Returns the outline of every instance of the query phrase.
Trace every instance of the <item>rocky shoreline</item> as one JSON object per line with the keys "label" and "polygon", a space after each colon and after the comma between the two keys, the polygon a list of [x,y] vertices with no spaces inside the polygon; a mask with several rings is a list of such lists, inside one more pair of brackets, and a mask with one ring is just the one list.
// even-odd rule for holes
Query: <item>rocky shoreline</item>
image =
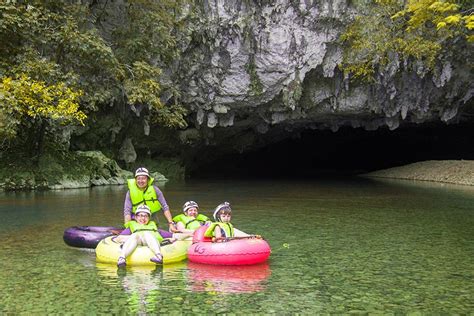
{"label": "rocky shoreline", "polygon": [[[128,179],[133,177],[133,172],[121,168],[114,160],[109,158],[99,151],[78,151],[68,154],[66,158],[61,159],[47,155],[43,156],[38,166],[29,165],[26,163],[16,165],[12,163],[4,162],[0,168],[0,191],[37,190],[59,190],[66,189],[87,188],[95,186],[114,185],[125,185]],[[163,183],[169,180],[161,172],[153,171],[151,173],[156,182]],[[155,170],[159,168],[151,168]]]}
{"label": "rocky shoreline", "polygon": [[374,178],[385,178],[411,180],[427,181],[474,186],[474,160],[441,160],[439,161],[433,160],[414,163],[408,165],[381,170],[376,171],[365,174],[362,176]]}
{"label": "rocky shoreline", "polygon": [[[13,173],[9,170],[10,175],[4,170],[0,168],[0,191],[27,190],[52,190],[76,188],[82,188],[105,185],[126,185],[126,179],[133,177],[133,172],[121,169],[116,162],[108,158],[100,152],[95,152],[76,152],[76,157],[83,158],[77,163],[83,168],[71,165],[67,168],[54,168],[50,170],[44,167],[39,170],[17,170]],[[360,175],[364,177],[425,181],[474,186],[474,160],[430,160],[372,172]],[[154,171],[153,175],[156,181],[161,182],[169,181],[164,175]],[[167,171],[177,168],[168,166]],[[148,161],[147,166],[154,164]],[[151,169],[163,169],[155,167]],[[49,164],[59,166],[60,165],[59,164]]]}

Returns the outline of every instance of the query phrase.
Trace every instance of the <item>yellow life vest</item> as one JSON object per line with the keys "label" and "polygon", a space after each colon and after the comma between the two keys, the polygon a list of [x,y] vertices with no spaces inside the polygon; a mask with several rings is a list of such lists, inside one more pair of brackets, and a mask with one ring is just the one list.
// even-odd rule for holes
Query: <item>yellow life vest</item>
{"label": "yellow life vest", "polygon": [[137,185],[135,179],[128,179],[127,184],[128,182],[128,187],[130,192],[130,196],[132,204],[132,212],[135,214],[137,207],[142,204],[146,204],[149,207],[152,214],[161,210],[162,206],[158,200],[156,192],[152,184],[154,179],[150,178],[147,185],[145,191],[140,190]]}
{"label": "yellow life vest", "polygon": [[224,236],[222,237],[228,237],[226,238],[233,237],[234,237],[234,228],[232,224],[230,223],[214,222],[216,223],[212,223],[206,231],[204,235],[206,237],[215,237],[214,231],[216,226],[219,226],[224,233]]}
{"label": "yellow life vest", "polygon": [[207,221],[209,221],[209,219],[206,215],[198,214],[196,218],[191,217],[184,214],[179,214],[173,218],[173,221],[178,222],[180,222],[184,224],[186,229],[196,230],[198,228],[202,225]]}
{"label": "yellow life vest", "polygon": [[162,241],[163,237],[159,234],[157,226],[155,222],[153,221],[149,221],[148,224],[141,224],[133,220],[131,221],[130,222],[129,227],[132,233],[134,233],[144,231],[150,231],[154,234],[158,241]]}

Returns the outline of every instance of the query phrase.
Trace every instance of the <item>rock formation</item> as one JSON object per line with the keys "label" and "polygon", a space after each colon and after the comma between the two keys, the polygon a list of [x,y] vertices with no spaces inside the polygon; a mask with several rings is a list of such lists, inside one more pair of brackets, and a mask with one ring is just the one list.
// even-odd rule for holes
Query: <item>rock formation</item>
{"label": "rock formation", "polygon": [[329,129],[335,132],[342,126],[362,127],[367,130],[375,130],[382,126],[394,130],[401,125],[437,121],[455,123],[464,118],[462,114],[472,106],[473,85],[471,73],[462,57],[457,60],[448,60],[430,73],[420,65],[409,64],[395,56],[390,64],[377,75],[377,81],[373,84],[351,81],[336,66],[341,62],[342,50],[338,38],[353,13],[348,1],[337,0],[315,1],[233,1],[217,0],[205,2],[204,8],[206,28],[193,33],[186,46],[177,73],[184,102],[191,110],[190,129],[195,128],[195,132],[187,130],[182,133],[181,138],[185,144],[213,144],[226,147],[230,138],[235,145],[233,150],[241,151],[253,146],[263,146],[270,141],[285,138],[301,129]]}
{"label": "rock formation", "polygon": [[[150,124],[144,109],[112,109],[116,115],[109,135],[77,137],[72,147],[81,150],[91,150],[115,147],[116,158],[126,164],[132,164],[135,159],[148,158],[166,155],[188,159],[211,159],[223,154],[241,153],[292,137],[305,130],[329,130],[336,132],[342,127],[361,128],[372,131],[382,128],[393,130],[403,126],[415,126],[420,123],[439,122],[451,124],[472,119],[474,111],[472,100],[474,89],[468,60],[472,59],[468,49],[457,52],[448,57],[431,72],[412,61],[403,60],[395,55],[390,63],[376,74],[376,81],[370,84],[349,78],[338,68],[344,51],[338,38],[356,13],[351,1],[343,0],[302,0],[298,1],[280,0],[272,1],[214,0],[203,1],[196,25],[181,40],[182,55],[170,68],[164,70],[162,80],[180,90],[181,102],[188,110],[188,128],[177,132],[163,130]],[[170,102],[171,93],[164,91],[162,95],[163,103]],[[96,133],[105,120],[97,119]]]}

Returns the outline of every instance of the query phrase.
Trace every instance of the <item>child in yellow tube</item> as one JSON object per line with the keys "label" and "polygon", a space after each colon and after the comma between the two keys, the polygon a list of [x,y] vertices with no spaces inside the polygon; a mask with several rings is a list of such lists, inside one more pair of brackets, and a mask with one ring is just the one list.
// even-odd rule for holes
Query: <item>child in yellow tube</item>
{"label": "child in yellow tube", "polygon": [[138,245],[145,245],[149,247],[155,255],[154,257],[150,258],[150,261],[159,264],[163,262],[163,257],[161,253],[160,242],[164,238],[158,233],[158,229],[155,222],[150,220],[151,212],[148,206],[144,205],[141,205],[137,207],[134,221],[130,221],[129,227],[132,233],[123,245],[120,256],[117,262],[117,267],[122,267],[126,266],[126,258],[135,250]]}

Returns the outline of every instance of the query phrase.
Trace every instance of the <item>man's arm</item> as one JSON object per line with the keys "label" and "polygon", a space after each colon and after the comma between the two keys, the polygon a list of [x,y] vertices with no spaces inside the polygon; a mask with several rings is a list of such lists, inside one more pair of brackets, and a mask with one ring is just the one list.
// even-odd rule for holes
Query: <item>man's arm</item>
{"label": "man's arm", "polygon": [[130,191],[127,191],[124,203],[123,216],[124,214],[124,223],[126,223],[132,219],[131,217],[132,209],[132,204],[130,196]]}
{"label": "man's arm", "polygon": [[154,186],[155,192],[156,190],[157,197],[162,207],[163,211],[163,213],[168,223],[169,227],[169,231],[174,232],[178,232],[178,231],[174,222],[173,223],[172,215],[169,209],[169,207],[163,194],[160,189],[156,186]]}

